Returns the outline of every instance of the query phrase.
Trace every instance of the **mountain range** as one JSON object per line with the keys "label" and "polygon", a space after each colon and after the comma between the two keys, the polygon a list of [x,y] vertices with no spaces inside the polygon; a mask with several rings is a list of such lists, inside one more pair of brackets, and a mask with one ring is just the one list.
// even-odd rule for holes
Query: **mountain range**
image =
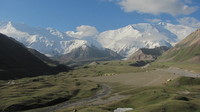
{"label": "mountain range", "polygon": [[[190,27],[182,25],[176,25],[168,23],[161,22],[157,24],[143,23],[129,25],[118,29],[101,32],[94,36],[90,36],[82,38],[78,38],[72,35],[70,35],[66,32],[61,32],[55,29],[51,28],[44,28],[32,27],[24,24],[9,22],[0,22],[0,32],[11,37],[24,44],[26,47],[34,49],[48,56],[53,57],[60,57],[66,55],[74,54],[75,50],[81,51],[80,49],[84,50],[88,50],[90,48],[94,47],[100,51],[105,53],[105,49],[109,49],[113,52],[117,53],[123,57],[129,57],[140,48],[153,48],[161,46],[166,46],[171,47],[188,35],[197,29]],[[110,55],[108,55],[108,57],[113,57]],[[88,49],[81,49],[86,48]]]}

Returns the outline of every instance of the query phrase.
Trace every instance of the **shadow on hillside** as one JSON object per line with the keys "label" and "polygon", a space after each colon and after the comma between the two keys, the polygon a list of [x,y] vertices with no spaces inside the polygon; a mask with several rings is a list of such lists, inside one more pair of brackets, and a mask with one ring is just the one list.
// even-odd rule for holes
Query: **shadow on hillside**
{"label": "shadow on hillside", "polygon": [[131,64],[129,64],[129,66],[140,67],[144,66],[154,61],[145,61],[141,60],[143,61],[136,61],[135,63]]}

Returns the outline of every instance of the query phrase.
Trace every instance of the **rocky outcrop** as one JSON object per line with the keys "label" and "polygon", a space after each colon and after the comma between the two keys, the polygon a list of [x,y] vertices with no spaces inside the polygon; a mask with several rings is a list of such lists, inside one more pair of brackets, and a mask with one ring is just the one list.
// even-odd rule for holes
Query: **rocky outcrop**
{"label": "rocky outcrop", "polygon": [[127,59],[129,60],[133,60],[137,61],[146,60],[153,60],[157,59],[157,57],[161,55],[166,51],[170,48],[169,47],[163,46],[159,47],[157,47],[152,49],[144,48],[142,48],[137,51]]}

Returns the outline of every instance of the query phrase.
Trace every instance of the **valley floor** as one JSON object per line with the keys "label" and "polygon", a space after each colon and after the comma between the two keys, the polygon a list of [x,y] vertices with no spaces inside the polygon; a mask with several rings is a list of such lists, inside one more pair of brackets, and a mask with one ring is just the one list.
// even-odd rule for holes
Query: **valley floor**
{"label": "valley floor", "polygon": [[[71,112],[75,110],[79,110],[76,112],[113,112],[114,109],[122,107],[133,108],[132,112],[151,112],[156,112],[160,111],[165,112],[169,112],[180,111],[184,107],[186,111],[182,112],[198,112],[200,109],[198,103],[200,103],[200,97],[198,96],[200,92],[200,85],[195,83],[191,85],[178,85],[178,87],[176,83],[178,79],[183,78],[181,80],[191,83],[194,79],[197,83],[196,79],[190,78],[192,79],[185,78],[180,76],[199,77],[200,75],[192,72],[183,70],[184,69],[172,68],[146,69],[133,67],[133,71],[129,65],[129,64],[118,62],[111,62],[111,63],[104,62],[99,65],[91,66],[84,66],[68,73],[62,73],[55,76],[45,76],[33,78],[22,79],[21,80],[14,82],[18,84],[9,85],[5,85],[5,82],[1,82],[1,92],[4,97],[2,101],[1,107],[6,107],[11,100],[16,101],[16,103],[20,103],[26,98],[27,102],[34,103],[30,101],[38,100],[37,97],[41,100],[45,100],[48,98],[57,98],[68,95],[73,98],[68,101],[54,105],[50,105],[47,107],[30,110],[26,110],[23,112]],[[38,96],[36,96],[29,93],[31,92],[25,93],[22,92],[25,96],[21,96],[17,101],[15,97],[16,96],[15,92],[19,95],[20,91],[17,89],[18,88],[23,86],[30,91],[38,90],[34,93]],[[78,91],[75,96],[70,96],[71,92],[72,92],[78,88]],[[34,84],[40,85],[38,88],[32,85]],[[7,94],[3,92],[14,92]],[[121,68],[116,71],[114,68]],[[112,71],[107,67],[113,68]],[[116,65],[116,63],[119,63],[120,66]],[[191,105],[191,107],[185,106],[186,105]],[[171,104],[176,105],[171,107]],[[127,73],[123,71],[128,70]],[[43,91],[44,88],[47,91]],[[49,94],[55,94],[53,96]],[[25,95],[31,95],[29,97]],[[10,89],[16,88],[15,90]],[[97,72],[102,70],[102,72]],[[22,89],[21,91],[26,91]],[[176,85],[172,85],[175,83]]]}
{"label": "valley floor", "polygon": [[[122,100],[123,100],[129,97],[131,95],[121,95],[121,93],[123,93],[135,90],[139,88],[146,87],[165,86],[165,85],[167,82],[167,80],[173,80],[181,76],[186,74],[190,75],[192,76],[190,77],[195,77],[197,75],[191,75],[193,73],[186,71],[174,69],[157,69],[159,70],[150,71],[135,73],[126,73],[118,74],[110,76],[103,76],[87,78],[81,78],[85,80],[90,80],[95,82],[102,83],[109,85],[110,86],[106,88],[107,89],[103,88],[104,93],[105,91],[104,95],[98,95],[85,99],[75,102],[69,103],[65,103],[60,106],[59,105],[48,109],[47,111],[50,112],[61,109],[61,110],[64,108],[75,108],[89,106],[96,106],[108,104]],[[124,89],[118,90],[116,89],[122,88]],[[110,87],[112,87],[112,93],[109,92],[111,92],[111,88]],[[43,110],[43,112],[44,112],[47,110]],[[184,72],[185,74],[181,74]],[[101,96],[99,97],[96,96]]]}
{"label": "valley floor", "polygon": [[[167,83],[170,83],[168,81],[176,80],[178,77],[183,76],[195,77],[199,77],[199,75],[188,71],[173,68],[169,68],[167,69],[160,69],[152,71],[141,72],[137,73],[126,73],[118,74],[110,76],[103,76],[87,78],[82,78],[85,79],[90,80],[95,82],[102,83],[109,85],[112,87],[112,93],[108,96],[100,98],[98,98],[92,102],[88,102],[85,104],[73,106],[70,108],[68,109],[72,111],[75,108],[80,108],[79,112],[90,112],[94,111],[99,112],[108,112],[105,110],[96,110],[96,108],[101,108],[101,105],[108,105],[125,100],[131,97],[131,93],[128,92],[143,88],[165,87]],[[63,109],[58,112],[63,112],[66,110],[64,109]],[[86,106],[90,106],[89,108]],[[86,110],[83,108],[87,108]]]}
{"label": "valley floor", "polygon": [[124,85],[137,87],[154,86],[159,86],[161,85],[169,79],[173,80],[174,79],[178,77],[179,76],[172,74],[174,73],[165,72],[162,70],[153,70],[155,71],[150,71],[134,73],[123,73],[111,76],[104,76],[88,78],[88,79],[96,82],[111,83],[118,83]]}

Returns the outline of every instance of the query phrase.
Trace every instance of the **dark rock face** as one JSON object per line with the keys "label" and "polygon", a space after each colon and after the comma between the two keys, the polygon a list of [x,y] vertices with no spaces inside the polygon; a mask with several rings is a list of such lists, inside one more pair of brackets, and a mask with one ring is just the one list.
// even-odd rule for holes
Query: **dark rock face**
{"label": "dark rock face", "polygon": [[[11,38],[6,36],[7,35],[0,34],[0,79],[12,79],[25,77],[29,77],[41,75],[54,74],[59,72],[58,70],[57,72],[57,67],[51,67],[39,59],[27,50],[27,48],[23,45],[15,40]],[[67,71],[67,66],[65,70]],[[62,69],[63,71],[63,68]]]}
{"label": "dark rock face", "polygon": [[75,63],[78,64],[82,65],[81,64],[89,63],[95,61],[100,61],[117,60],[122,59],[122,56],[121,56],[115,52],[111,50],[107,49],[99,49],[93,46],[89,47],[89,46],[84,47],[86,48],[81,47],[73,50],[71,52],[60,57],[59,58],[59,62],[62,64],[67,64],[67,65]]}
{"label": "dark rock face", "polygon": [[142,48],[137,51],[132,55],[129,57],[129,60],[133,60],[137,61],[144,60],[153,60],[157,59],[157,57],[161,55],[166,51],[170,48],[169,47],[163,46],[159,47],[157,47],[152,49],[144,48]]}
{"label": "dark rock face", "polygon": [[28,50],[38,58],[48,64],[58,65],[60,63],[58,61],[51,59],[38,51],[34,49],[28,48]]}

